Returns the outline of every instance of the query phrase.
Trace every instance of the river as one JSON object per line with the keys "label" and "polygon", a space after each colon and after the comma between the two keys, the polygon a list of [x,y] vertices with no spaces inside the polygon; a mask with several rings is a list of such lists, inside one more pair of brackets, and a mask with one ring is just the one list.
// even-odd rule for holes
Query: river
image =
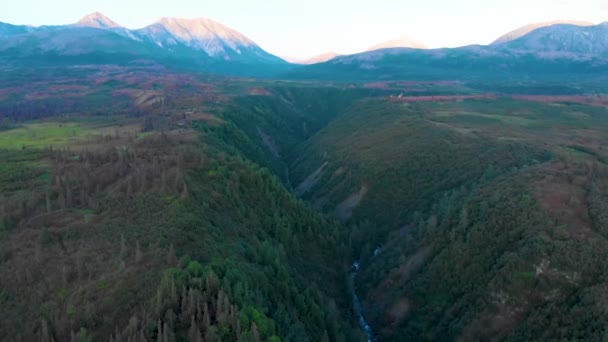
{"label": "river", "polygon": [[360,267],[360,263],[358,261],[354,261],[350,274],[350,286],[352,290],[352,297],[353,307],[356,315],[357,315],[360,327],[363,330],[367,337],[368,342],[374,341],[374,335],[373,330],[365,318],[360,300],[356,292],[355,285],[355,278],[359,271]]}

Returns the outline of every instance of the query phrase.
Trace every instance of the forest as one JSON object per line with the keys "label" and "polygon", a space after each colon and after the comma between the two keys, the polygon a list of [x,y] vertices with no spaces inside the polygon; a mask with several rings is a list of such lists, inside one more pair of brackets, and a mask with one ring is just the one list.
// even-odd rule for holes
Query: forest
{"label": "forest", "polygon": [[[608,109],[599,98],[559,88],[554,97],[544,94],[555,85],[521,96],[526,85],[434,82],[369,84],[232,79],[154,70],[68,70],[11,78],[10,88],[0,90],[0,307],[0,341],[275,341],[603,340],[608,336],[606,306],[608,234],[608,171],[607,167]],[[361,314],[370,325],[371,335],[361,327]]]}

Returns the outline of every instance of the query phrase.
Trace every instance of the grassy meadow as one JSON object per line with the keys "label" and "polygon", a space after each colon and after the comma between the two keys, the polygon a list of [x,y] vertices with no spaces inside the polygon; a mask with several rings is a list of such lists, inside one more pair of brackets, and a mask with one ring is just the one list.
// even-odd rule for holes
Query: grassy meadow
{"label": "grassy meadow", "polygon": [[39,123],[29,123],[11,129],[7,129],[0,131],[0,149],[13,150],[31,148],[39,149],[51,146],[65,146],[70,144],[76,142],[87,134],[87,130],[82,127],[78,122],[68,122],[64,123],[58,122],[41,122]]}

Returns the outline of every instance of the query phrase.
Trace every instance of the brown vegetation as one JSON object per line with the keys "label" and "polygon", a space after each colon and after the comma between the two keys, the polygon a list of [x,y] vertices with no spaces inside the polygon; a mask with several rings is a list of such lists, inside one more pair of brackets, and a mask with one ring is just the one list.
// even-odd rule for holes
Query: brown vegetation
{"label": "brown vegetation", "polygon": [[555,104],[564,103],[576,103],[583,104],[608,108],[608,97],[601,95],[590,96],[568,95],[517,95],[512,98],[527,101],[533,101],[543,103]]}
{"label": "brown vegetation", "polygon": [[569,231],[573,237],[580,239],[588,239],[593,233],[592,226],[587,205],[588,201],[587,196],[590,178],[589,171],[580,166],[566,163],[556,163],[546,166],[543,171],[544,177],[535,183],[535,193],[542,208],[548,211],[551,215],[560,219],[560,221],[567,225]]}
{"label": "brown vegetation", "polygon": [[405,96],[401,94],[397,96],[391,96],[387,99],[392,102],[408,103],[413,102],[445,102],[454,101],[475,100],[492,99],[496,99],[496,95],[491,94],[475,95],[444,95],[422,96]]}

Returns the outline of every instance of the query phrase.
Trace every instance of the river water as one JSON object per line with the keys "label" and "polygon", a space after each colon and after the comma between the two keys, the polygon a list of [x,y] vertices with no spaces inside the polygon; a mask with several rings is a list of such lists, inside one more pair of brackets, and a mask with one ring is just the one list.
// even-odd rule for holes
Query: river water
{"label": "river water", "polygon": [[352,293],[352,297],[353,307],[356,315],[357,315],[360,327],[363,330],[367,337],[368,342],[374,341],[374,335],[373,330],[365,318],[360,300],[356,293],[355,286],[355,280],[356,276],[359,271],[360,267],[360,262],[356,261],[352,264],[352,269],[350,275]]}

